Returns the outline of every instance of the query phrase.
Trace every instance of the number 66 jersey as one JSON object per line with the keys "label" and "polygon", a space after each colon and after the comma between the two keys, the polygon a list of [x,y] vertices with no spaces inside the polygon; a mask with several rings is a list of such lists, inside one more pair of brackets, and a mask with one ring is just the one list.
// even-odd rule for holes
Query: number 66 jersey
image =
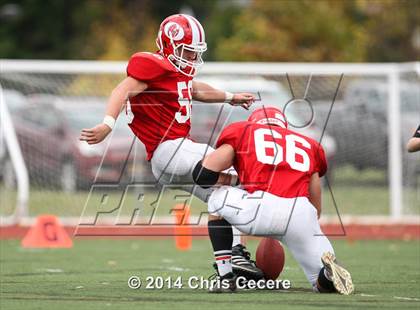
{"label": "number 66 jersey", "polygon": [[148,85],[146,90],[135,96],[130,97],[127,107],[127,114],[129,118],[129,125],[133,132],[142,142],[145,146],[147,153],[147,160],[151,159],[155,150],[159,144],[165,141],[179,138],[188,137],[191,125],[190,120],[191,109],[192,77],[185,75],[178,71],[167,59],[158,54],[141,52],[133,55],[130,60],[127,67],[127,75]]}
{"label": "number 66 jersey", "polygon": [[259,190],[267,192],[277,196],[286,198],[303,197],[309,197],[309,185],[312,174],[318,172],[320,176],[324,175],[327,169],[325,154],[321,145],[314,140],[305,136],[282,127],[245,121],[231,124],[223,130],[217,142],[217,147],[227,143],[235,149],[234,167],[238,174],[242,187],[250,193]]}

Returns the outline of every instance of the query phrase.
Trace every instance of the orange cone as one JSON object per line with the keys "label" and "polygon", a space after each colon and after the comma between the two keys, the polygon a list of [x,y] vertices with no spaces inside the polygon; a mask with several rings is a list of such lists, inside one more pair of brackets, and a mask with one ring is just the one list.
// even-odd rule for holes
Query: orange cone
{"label": "orange cone", "polygon": [[27,248],[69,248],[73,246],[73,242],[59,222],[57,217],[53,215],[44,215],[37,217],[35,225],[31,227],[23,239],[21,243],[22,247]]}
{"label": "orange cone", "polygon": [[173,209],[176,219],[176,223],[174,227],[174,231],[175,243],[177,249],[183,251],[189,250],[192,245],[192,230],[189,225],[190,209],[188,205],[178,204]]}

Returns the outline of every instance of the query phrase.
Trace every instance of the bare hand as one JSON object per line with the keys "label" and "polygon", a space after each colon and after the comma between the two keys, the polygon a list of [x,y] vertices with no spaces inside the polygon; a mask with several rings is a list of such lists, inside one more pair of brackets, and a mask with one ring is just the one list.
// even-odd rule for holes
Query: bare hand
{"label": "bare hand", "polygon": [[240,106],[247,110],[248,110],[250,106],[254,103],[255,99],[255,97],[253,94],[249,93],[235,93],[230,104],[234,106]]}
{"label": "bare hand", "polygon": [[111,132],[111,128],[105,124],[101,123],[92,128],[88,129],[82,129],[79,139],[81,141],[85,141],[89,144],[95,144],[99,143],[105,139],[107,135]]}

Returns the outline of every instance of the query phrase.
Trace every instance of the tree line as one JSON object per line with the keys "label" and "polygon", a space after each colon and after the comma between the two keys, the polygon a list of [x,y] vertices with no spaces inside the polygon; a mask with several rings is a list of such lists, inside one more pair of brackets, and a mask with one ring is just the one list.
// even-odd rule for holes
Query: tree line
{"label": "tree line", "polygon": [[200,0],[180,0],[176,1],[158,0],[71,0],[19,0],[0,0],[0,58],[53,59],[87,59],[124,60],[138,50],[156,51],[155,40],[159,24],[164,17],[181,11],[195,15],[203,23],[209,48],[204,59],[215,61],[302,61],[367,62],[414,61],[420,58],[420,2],[416,0]]}

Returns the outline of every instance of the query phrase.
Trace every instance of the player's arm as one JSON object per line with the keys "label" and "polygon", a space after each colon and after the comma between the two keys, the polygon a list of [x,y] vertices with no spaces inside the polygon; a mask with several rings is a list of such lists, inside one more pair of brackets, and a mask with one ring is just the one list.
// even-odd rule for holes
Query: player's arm
{"label": "player's arm", "polygon": [[407,151],[409,152],[413,152],[420,151],[420,124],[419,126],[411,139],[408,141],[407,146]]}
{"label": "player's arm", "polygon": [[238,93],[234,94],[216,89],[209,85],[203,82],[193,81],[193,91],[192,98],[195,100],[208,103],[215,103],[226,102],[232,105],[237,105],[247,109],[251,106],[255,99],[254,95],[247,93]]}
{"label": "player's arm", "polygon": [[234,150],[232,146],[228,144],[223,144],[217,149],[215,151],[208,155],[201,161],[197,164],[193,171],[193,178],[194,182],[204,188],[208,188],[212,186],[225,185],[237,185],[237,176],[228,174],[221,172],[229,168],[233,165],[235,154]]}
{"label": "player's arm", "polygon": [[106,115],[104,119],[103,123],[99,124],[92,128],[86,129],[82,129],[79,139],[82,141],[86,141],[89,144],[95,144],[99,143],[105,139],[108,134],[112,131],[112,128],[116,120],[128,98],[136,95],[143,91],[147,88],[147,84],[131,77],[126,77],[112,92],[109,98],[106,110]]}
{"label": "player's arm", "polygon": [[413,152],[420,151],[420,138],[418,138],[414,137],[410,139],[407,144],[407,151],[409,152]]}
{"label": "player's arm", "polygon": [[318,216],[318,220],[320,217],[322,208],[321,193],[321,181],[318,173],[314,173],[311,177],[309,187],[309,201],[313,204],[317,211]]}

